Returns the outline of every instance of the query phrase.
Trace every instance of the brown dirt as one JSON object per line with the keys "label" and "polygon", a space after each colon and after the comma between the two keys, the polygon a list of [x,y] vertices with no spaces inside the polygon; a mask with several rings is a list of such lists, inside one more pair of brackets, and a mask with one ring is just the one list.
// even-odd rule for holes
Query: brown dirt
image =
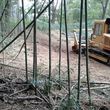
{"label": "brown dirt", "polygon": [[[49,63],[48,57],[49,59],[48,50],[49,52],[48,45],[48,35],[42,32],[38,31],[37,32],[37,36],[38,42],[37,40],[38,48],[37,46],[38,56],[38,63],[39,67],[43,68],[45,70],[42,70],[42,74],[48,74],[48,61]],[[90,78],[90,82],[105,82],[110,83],[110,70],[109,72],[110,67],[94,60],[93,59],[89,59],[89,68]],[[59,52],[58,54],[59,48],[59,32],[57,31],[52,31],[52,49],[51,53],[52,61],[52,76],[56,77],[58,74],[58,70]],[[21,53],[16,60],[14,60],[11,64],[10,62],[18,51],[19,51],[21,44],[20,42],[15,44],[14,45],[14,51],[9,52],[12,54],[5,55],[5,64],[7,64],[11,66],[17,67],[22,69],[25,68],[24,63],[24,49]],[[70,62],[71,80],[73,81],[77,81],[78,65],[78,55],[72,52],[71,48],[72,44],[72,38],[69,38],[69,50]],[[61,70],[63,71],[62,76],[67,78],[67,72],[66,74],[67,68],[67,64],[66,47],[65,38],[63,34],[62,43],[62,59]],[[21,104],[19,107],[19,104],[15,104],[17,105],[12,109],[12,107],[7,104],[0,102],[0,106],[1,106],[0,110],[25,110],[25,109],[22,108],[25,106],[27,107],[26,110],[41,110],[43,109],[34,109],[38,107],[28,108],[25,104]],[[92,91],[92,95],[93,103],[97,105],[97,107],[104,105],[105,105],[109,107],[110,106],[110,102],[108,100],[109,98],[102,97],[100,99],[98,96],[94,95],[94,91]],[[32,49],[33,51],[33,46],[32,42],[33,42],[31,38],[29,38],[27,43],[28,49],[28,66],[30,71],[32,71],[33,54]],[[81,62],[81,77],[82,77],[81,81],[86,81],[86,74],[85,57],[86,56],[82,55]],[[87,103],[88,103],[87,98],[87,94],[84,92],[82,92],[83,97],[84,96],[86,95],[86,100],[83,99],[84,107],[86,107]],[[19,73],[19,74],[14,72],[17,76],[18,77],[25,79],[25,77],[24,73]],[[1,76],[4,76],[3,71],[1,71]],[[105,92],[104,93],[108,95],[108,97],[110,96],[110,94]],[[5,73],[7,77],[7,72],[5,69]],[[96,102],[93,100],[97,99]],[[18,108],[20,109],[15,109],[15,107]],[[101,96],[101,95],[102,94],[98,95]],[[103,86],[105,86],[104,84]],[[99,101],[99,105],[98,103]],[[87,109],[83,109],[85,110]],[[99,91],[100,93],[100,90]]]}

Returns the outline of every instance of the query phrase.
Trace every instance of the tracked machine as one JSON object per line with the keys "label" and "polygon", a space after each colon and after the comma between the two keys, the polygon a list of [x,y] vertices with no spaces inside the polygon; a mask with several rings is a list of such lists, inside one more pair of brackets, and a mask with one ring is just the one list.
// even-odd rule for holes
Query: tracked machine
{"label": "tracked machine", "polygon": [[[89,46],[88,44],[89,50],[89,56],[93,58],[108,64],[110,64],[110,18],[105,19],[107,20],[96,20],[94,23],[93,32],[90,39],[89,40]],[[72,45],[72,50],[74,51],[78,51],[78,40],[77,43],[75,39],[75,42],[73,46]],[[86,49],[83,43],[82,45],[82,50],[85,51]]]}

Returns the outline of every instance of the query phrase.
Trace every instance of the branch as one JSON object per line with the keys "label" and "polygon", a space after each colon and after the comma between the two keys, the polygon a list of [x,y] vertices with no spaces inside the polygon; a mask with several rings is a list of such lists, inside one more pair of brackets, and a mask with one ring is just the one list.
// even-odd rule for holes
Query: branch
{"label": "branch", "polygon": [[7,1],[4,8],[0,18],[0,22],[1,21],[4,14],[6,8],[8,4],[8,0]]}
{"label": "branch", "polygon": [[[92,90],[97,89],[105,89],[110,88],[110,86],[105,86],[101,87],[93,87],[89,88]],[[80,88],[83,90],[88,90],[88,88]]]}
{"label": "branch", "polygon": [[[1,50],[0,49],[0,54],[2,52],[9,46],[16,40],[20,37],[18,36],[20,36],[25,32],[23,31],[27,29],[34,23],[34,19],[33,22],[32,20],[30,24],[28,24],[28,26],[22,31],[10,42]],[[51,5],[54,0],[53,0],[46,6],[45,7],[37,16],[36,19],[38,19],[47,8]],[[0,45],[2,43],[1,41]]]}
{"label": "branch", "polygon": [[104,7],[105,9],[103,1],[101,0],[100,1],[100,2],[102,6],[103,11],[104,13]]}
{"label": "branch", "polygon": [[[15,26],[8,34],[7,36],[6,34],[6,38],[5,36],[1,42],[0,40],[0,44],[1,44],[6,40],[4,39],[8,38],[11,34],[22,21],[24,19],[22,18]],[[34,3],[25,15],[25,18],[29,12],[30,12],[34,5]]]}
{"label": "branch", "polygon": [[[18,57],[22,50],[25,44],[24,41],[18,53],[15,57],[16,58],[12,59],[13,60],[8,63],[9,64],[15,60],[16,60],[17,56]],[[26,40],[27,40],[32,30],[33,26],[33,24],[31,28],[32,29],[30,29],[28,34],[26,38]]]}
{"label": "branch", "polygon": [[10,100],[13,101],[18,101],[31,100],[38,100],[42,101],[44,100],[39,97],[34,95],[32,96],[20,97],[7,97],[9,96],[4,97],[4,101],[5,100],[8,102],[10,102]]}

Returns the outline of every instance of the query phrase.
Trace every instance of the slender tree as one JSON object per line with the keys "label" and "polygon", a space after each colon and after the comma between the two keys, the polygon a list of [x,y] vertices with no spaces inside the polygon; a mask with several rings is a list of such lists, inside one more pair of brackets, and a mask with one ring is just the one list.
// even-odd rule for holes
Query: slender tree
{"label": "slender tree", "polygon": [[104,19],[106,14],[109,1],[110,0],[100,0],[100,1],[102,8],[102,19]]}
{"label": "slender tree", "polygon": [[54,1],[52,4],[52,5],[51,9],[52,7],[51,11],[52,15],[51,13],[52,18],[51,16],[51,22],[54,23],[55,23],[55,21],[57,16],[57,12],[58,0],[56,0],[56,3],[55,0]]}

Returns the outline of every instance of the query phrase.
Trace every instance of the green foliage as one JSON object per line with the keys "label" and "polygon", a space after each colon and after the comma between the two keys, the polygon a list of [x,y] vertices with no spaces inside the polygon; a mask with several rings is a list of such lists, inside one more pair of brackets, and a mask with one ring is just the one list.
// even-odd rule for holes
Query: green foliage
{"label": "green foliage", "polygon": [[48,29],[48,22],[43,21],[39,20],[37,20],[37,28],[42,31],[47,31]]}
{"label": "green foliage", "polygon": [[71,16],[69,17],[68,18],[68,19],[70,23],[72,22],[75,23],[73,22],[78,22],[79,21],[80,7],[80,2],[76,0],[72,1],[70,0],[67,5],[67,16]]}
{"label": "green foliage", "polygon": [[[93,24],[94,20],[98,19],[102,19],[103,9],[101,2],[102,1],[103,1],[105,5],[105,2],[103,0],[88,0],[88,25],[91,29],[93,27],[90,27],[94,25]],[[75,26],[72,26],[73,28],[76,27],[75,25],[78,24],[77,26],[78,29],[79,27],[78,26],[79,26],[79,22],[80,8],[80,0],[68,0],[67,7],[67,20],[68,24],[74,25]],[[109,5],[108,4],[107,13],[106,11],[106,16],[104,17],[110,17],[109,8],[110,10],[110,5]],[[83,12],[83,16],[85,13],[84,14],[84,10]],[[83,18],[84,19],[84,16],[83,17]],[[85,21],[83,20],[83,22]],[[110,1],[109,3],[110,4]],[[64,17],[63,18],[64,20]],[[63,22],[64,24],[64,21]]]}

